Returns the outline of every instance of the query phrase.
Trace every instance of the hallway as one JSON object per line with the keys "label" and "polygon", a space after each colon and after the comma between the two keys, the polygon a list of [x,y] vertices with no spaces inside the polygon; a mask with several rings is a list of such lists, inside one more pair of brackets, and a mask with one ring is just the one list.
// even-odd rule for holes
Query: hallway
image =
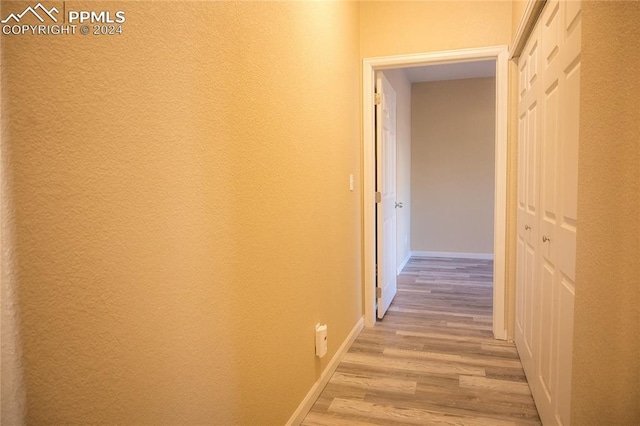
{"label": "hallway", "polygon": [[483,260],[413,257],[398,277],[398,292],[385,318],[374,327],[363,329],[302,424],[309,425],[376,424],[429,424],[484,425],[541,424],[514,345],[508,342],[492,340],[492,261]]}

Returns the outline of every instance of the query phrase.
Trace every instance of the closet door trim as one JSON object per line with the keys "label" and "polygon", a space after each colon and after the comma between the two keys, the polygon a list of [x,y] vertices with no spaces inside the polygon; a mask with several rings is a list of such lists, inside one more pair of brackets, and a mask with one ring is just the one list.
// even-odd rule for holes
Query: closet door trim
{"label": "closet door trim", "polygon": [[529,0],[527,4],[522,18],[521,19],[511,44],[509,55],[509,60],[513,60],[519,58],[531,34],[547,0]]}

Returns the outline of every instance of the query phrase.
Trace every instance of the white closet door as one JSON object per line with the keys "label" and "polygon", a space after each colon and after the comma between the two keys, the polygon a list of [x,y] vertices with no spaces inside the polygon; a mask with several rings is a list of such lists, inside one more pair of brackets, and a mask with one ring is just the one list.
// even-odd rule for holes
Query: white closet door
{"label": "white closet door", "polygon": [[525,371],[534,371],[534,362],[537,345],[536,339],[538,326],[535,309],[535,287],[537,279],[537,253],[538,245],[539,153],[540,140],[539,133],[539,69],[539,52],[538,29],[536,28],[525,46],[519,62],[519,118],[518,133],[519,137],[518,160],[517,239],[516,329],[515,340]]}
{"label": "white closet door", "polygon": [[575,251],[577,212],[577,169],[580,65],[580,2],[551,0],[546,6],[542,16],[541,43],[543,56],[542,103],[541,209],[540,272],[540,355],[537,361],[536,387],[538,392],[536,402],[544,424],[569,424],[573,317],[573,306],[575,290]]}
{"label": "white closet door", "polygon": [[548,0],[520,59],[518,222],[516,312],[516,342],[539,413],[545,425],[570,424],[571,369],[575,284],[575,254],[577,215],[577,179],[578,151],[581,17],[579,1]]}

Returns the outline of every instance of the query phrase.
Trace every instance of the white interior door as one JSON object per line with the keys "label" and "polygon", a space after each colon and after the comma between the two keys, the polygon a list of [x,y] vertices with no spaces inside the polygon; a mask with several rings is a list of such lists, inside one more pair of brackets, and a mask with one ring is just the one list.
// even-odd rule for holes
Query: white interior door
{"label": "white interior door", "polygon": [[539,179],[538,173],[540,136],[539,131],[539,80],[538,61],[539,51],[538,28],[536,28],[530,37],[520,58],[519,65],[519,118],[518,131],[519,137],[518,160],[517,221],[516,296],[516,321],[515,340],[525,371],[534,371],[534,362],[537,345],[536,291],[537,274],[538,218]]}
{"label": "white interior door", "polygon": [[380,97],[376,109],[376,190],[379,195],[377,200],[377,281],[377,318],[383,318],[391,303],[397,291],[396,260],[396,213],[395,209],[396,195],[396,94],[393,88],[381,72],[377,76],[376,90]]}

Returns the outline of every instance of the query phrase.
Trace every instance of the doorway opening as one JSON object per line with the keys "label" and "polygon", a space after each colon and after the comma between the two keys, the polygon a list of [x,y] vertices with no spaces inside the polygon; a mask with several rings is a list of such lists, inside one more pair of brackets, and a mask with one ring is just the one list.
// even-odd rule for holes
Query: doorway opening
{"label": "doorway opening", "polygon": [[412,68],[451,64],[491,62],[495,68],[495,109],[494,176],[493,253],[493,333],[495,338],[506,340],[505,313],[506,215],[507,123],[508,51],[506,46],[385,57],[367,58],[363,60],[363,148],[364,158],[363,165],[364,177],[363,181],[364,267],[364,318],[366,326],[373,326],[376,321],[376,265],[376,196],[381,197],[376,192],[376,167],[375,91],[376,71],[398,68]]}

